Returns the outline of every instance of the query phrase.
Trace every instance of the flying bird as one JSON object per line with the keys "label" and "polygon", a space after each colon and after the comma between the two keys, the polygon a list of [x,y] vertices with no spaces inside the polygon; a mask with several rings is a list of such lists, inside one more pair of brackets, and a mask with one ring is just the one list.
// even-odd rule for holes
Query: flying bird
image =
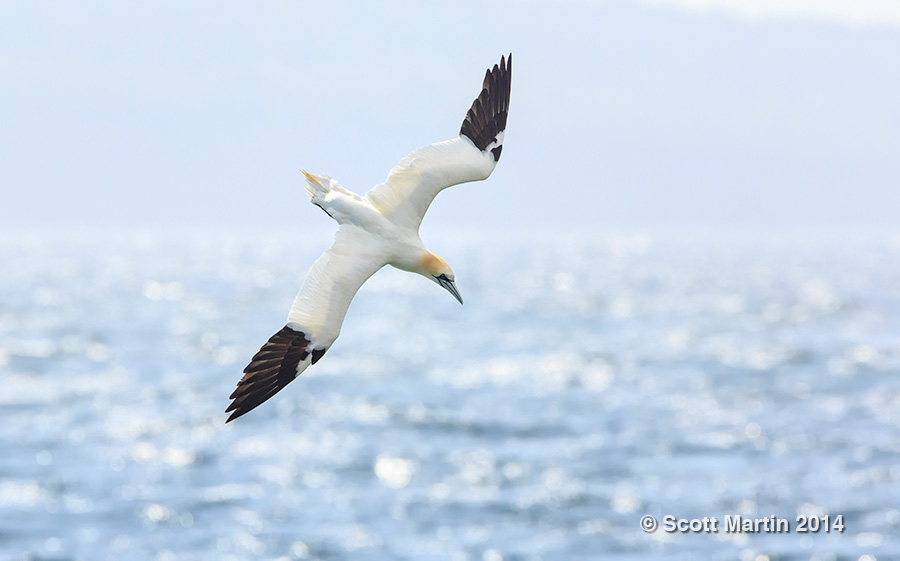
{"label": "flying bird", "polygon": [[415,150],[391,169],[385,182],[374,187],[364,197],[349,191],[327,175],[314,175],[303,171],[311,201],[339,224],[333,245],[315,261],[293,303],[285,326],[271,337],[252,358],[230,398],[227,423],[249,412],[273,396],[323,356],[337,338],[350,302],[363,283],[385,265],[419,274],[443,287],[462,304],[453,271],[444,260],[426,249],[418,233],[420,224],[434,197],[446,187],[489,178],[500,157],[508,113],[513,59],[511,54],[486,72],[481,91],[466,114],[457,137]]}

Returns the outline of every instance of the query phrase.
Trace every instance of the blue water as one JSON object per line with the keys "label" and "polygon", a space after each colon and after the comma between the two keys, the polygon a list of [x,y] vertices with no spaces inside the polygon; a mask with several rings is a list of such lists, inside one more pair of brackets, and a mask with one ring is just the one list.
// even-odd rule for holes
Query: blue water
{"label": "blue water", "polygon": [[[465,306],[425,279],[386,269],[369,281],[352,305],[341,337],[321,362],[256,411],[226,426],[223,410],[248,358],[281,326],[308,266],[329,241],[289,233],[143,232],[125,231],[84,233],[5,231],[0,240],[0,560],[448,559],[458,561],[631,559],[849,560],[900,559],[900,237],[886,235],[759,234],[506,236],[488,243],[480,236],[425,240],[454,267]],[[692,518],[732,516],[785,518],[791,522],[791,533],[644,533],[638,523],[644,514]],[[796,516],[842,516],[844,532],[796,533]]]}

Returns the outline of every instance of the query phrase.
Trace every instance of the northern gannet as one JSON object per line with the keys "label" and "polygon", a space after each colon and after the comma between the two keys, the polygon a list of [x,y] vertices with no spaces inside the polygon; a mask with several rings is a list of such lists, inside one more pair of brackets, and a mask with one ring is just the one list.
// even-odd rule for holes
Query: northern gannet
{"label": "northern gannet", "polygon": [[350,302],[363,283],[385,265],[422,275],[446,289],[462,304],[452,269],[444,260],[426,249],[418,234],[420,224],[435,195],[449,186],[488,178],[500,157],[508,113],[512,67],[511,54],[486,72],[481,91],[466,114],[458,137],[415,150],[391,169],[385,182],[372,188],[364,197],[347,190],[327,175],[319,176],[304,172],[311,203],[321,208],[339,224],[333,245],[315,261],[293,303],[285,326],[268,340],[252,358],[231,397],[226,423],[247,413],[270,398],[322,357],[337,338]]}

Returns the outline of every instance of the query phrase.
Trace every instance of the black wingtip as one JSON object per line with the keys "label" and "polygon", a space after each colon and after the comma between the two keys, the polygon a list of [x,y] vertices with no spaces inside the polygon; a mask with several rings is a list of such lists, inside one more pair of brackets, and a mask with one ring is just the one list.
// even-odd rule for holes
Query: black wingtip
{"label": "black wingtip", "polygon": [[298,365],[312,353],[319,352],[309,350],[310,339],[304,333],[285,326],[268,340],[253,357],[244,370],[244,375],[229,398],[233,400],[225,411],[232,413],[225,422],[227,423],[249,412],[270,398],[296,378]]}
{"label": "black wingtip", "polygon": [[[502,56],[500,63],[487,70],[484,78],[482,90],[471,106],[461,126],[460,135],[469,138],[480,150],[484,151],[496,140],[499,133],[505,130],[508,113],[511,85],[512,67],[512,52],[508,57]],[[499,161],[500,151],[499,146],[491,150],[495,161]]]}

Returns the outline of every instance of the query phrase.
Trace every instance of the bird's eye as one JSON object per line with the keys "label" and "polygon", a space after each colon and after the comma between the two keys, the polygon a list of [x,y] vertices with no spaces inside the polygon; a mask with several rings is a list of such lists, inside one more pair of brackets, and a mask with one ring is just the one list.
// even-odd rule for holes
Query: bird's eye
{"label": "bird's eye", "polygon": [[437,279],[440,281],[449,282],[450,280],[447,276],[447,275],[442,273],[442,274],[435,277]]}

